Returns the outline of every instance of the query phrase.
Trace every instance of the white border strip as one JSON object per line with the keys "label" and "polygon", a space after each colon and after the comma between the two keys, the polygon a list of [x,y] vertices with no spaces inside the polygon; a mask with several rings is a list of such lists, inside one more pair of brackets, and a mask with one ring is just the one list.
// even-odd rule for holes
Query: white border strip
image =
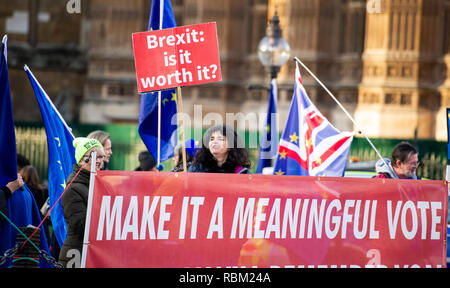
{"label": "white border strip", "polygon": [[96,156],[97,156],[95,151],[93,151],[91,163],[90,181],[89,188],[88,203],[86,217],[85,225],[85,229],[82,249],[81,268],[85,268],[87,251],[89,244],[88,239],[89,241],[89,231],[91,219],[92,205],[94,189],[95,179],[96,173]]}

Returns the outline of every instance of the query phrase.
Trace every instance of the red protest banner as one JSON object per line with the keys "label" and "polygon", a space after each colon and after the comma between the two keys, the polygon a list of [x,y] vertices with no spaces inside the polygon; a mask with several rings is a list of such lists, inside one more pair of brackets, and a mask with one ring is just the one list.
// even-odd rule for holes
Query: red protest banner
{"label": "red protest banner", "polygon": [[221,80],[220,62],[217,37],[216,22],[170,28],[161,30],[133,33],[132,37],[136,72],[138,88],[139,93],[166,89],[175,87],[202,84]]}
{"label": "red protest banner", "polygon": [[318,177],[217,174],[193,173],[98,171],[91,200],[90,220],[88,232],[85,236],[85,267],[329,267],[445,267],[446,261],[445,245],[447,216],[447,184],[443,181],[396,180]]}

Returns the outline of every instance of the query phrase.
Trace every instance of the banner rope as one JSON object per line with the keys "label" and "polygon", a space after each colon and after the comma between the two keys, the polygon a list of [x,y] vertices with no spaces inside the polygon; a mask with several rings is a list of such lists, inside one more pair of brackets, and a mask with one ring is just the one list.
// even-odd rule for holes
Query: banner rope
{"label": "banner rope", "polygon": [[363,135],[370,145],[374,150],[378,156],[382,161],[387,168],[394,174],[392,175],[396,175],[392,168],[386,162],[380,153],[369,138],[358,124],[345,108],[343,106],[330,91],[320,80],[305,64],[296,57],[294,57],[294,60],[302,66],[322,87],[329,95],[338,105],[343,111],[346,115],[356,127],[361,135]]}
{"label": "banner rope", "polygon": [[[55,202],[51,208],[47,213],[43,219],[34,231],[30,236],[30,239],[35,234],[42,225],[46,219],[50,214],[53,209],[54,209],[56,205],[60,200],[70,186],[77,177],[81,171],[87,164],[86,161],[80,168],[79,170],[68,185],[66,187],[59,197]],[[28,242],[29,239],[28,236],[22,245],[18,250],[19,251],[24,247],[27,242]]]}
{"label": "banner rope", "polygon": [[[14,228],[23,236],[25,237],[26,241],[29,241],[32,246],[39,252],[40,252],[40,250],[35,244],[31,239],[24,234],[11,220],[11,219],[7,217],[4,213],[0,211],[0,213],[11,225]],[[31,235],[30,238],[32,237]]]}

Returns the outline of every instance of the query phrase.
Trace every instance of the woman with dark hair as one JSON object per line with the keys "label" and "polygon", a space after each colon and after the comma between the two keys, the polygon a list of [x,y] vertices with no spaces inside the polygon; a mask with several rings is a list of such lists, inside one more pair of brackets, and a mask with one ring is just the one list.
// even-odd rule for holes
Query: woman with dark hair
{"label": "woman with dark hair", "polygon": [[202,146],[196,154],[191,166],[189,167],[188,172],[224,173],[230,173],[247,174],[251,165],[248,155],[248,151],[245,149],[243,141],[233,129],[227,126],[217,125],[208,129],[203,137]]}
{"label": "woman with dark hair", "polygon": [[44,188],[39,182],[39,176],[37,171],[36,168],[31,165],[25,165],[20,171],[22,178],[32,193],[38,206],[39,210],[40,210],[45,203],[46,200],[48,196]]}

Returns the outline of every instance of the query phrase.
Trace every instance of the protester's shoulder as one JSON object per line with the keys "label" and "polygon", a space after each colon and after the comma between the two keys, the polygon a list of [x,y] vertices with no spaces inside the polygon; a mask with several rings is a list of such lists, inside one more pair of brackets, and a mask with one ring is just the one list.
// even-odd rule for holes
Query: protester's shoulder
{"label": "protester's shoulder", "polygon": [[188,168],[188,172],[205,172],[205,170],[203,164],[199,163],[197,163],[190,165]]}
{"label": "protester's shoulder", "polygon": [[250,172],[248,168],[240,166],[237,166],[235,169],[235,173],[238,174],[250,174]]}
{"label": "protester's shoulder", "polygon": [[67,189],[62,197],[62,201],[66,201],[64,202],[71,201],[84,200],[88,195],[89,191],[89,187],[84,184],[80,183],[72,182],[70,185]]}

